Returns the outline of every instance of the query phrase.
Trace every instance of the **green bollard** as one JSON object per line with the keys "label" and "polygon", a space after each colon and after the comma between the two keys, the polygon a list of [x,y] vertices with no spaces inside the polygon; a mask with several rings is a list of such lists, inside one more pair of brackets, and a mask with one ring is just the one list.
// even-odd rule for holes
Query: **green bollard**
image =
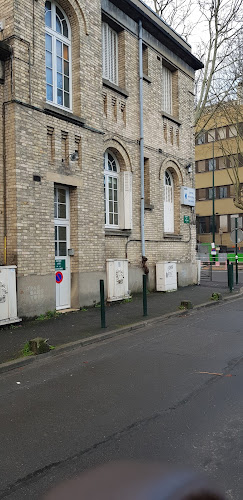
{"label": "green bollard", "polygon": [[148,315],[147,312],[147,275],[143,274],[143,316],[147,316]]}
{"label": "green bollard", "polygon": [[234,281],[233,278],[233,265],[231,262],[229,265],[229,284],[230,292],[232,292],[233,288]]}
{"label": "green bollard", "polygon": [[104,292],[104,280],[100,280],[100,295],[101,313],[101,328],[106,328],[105,313],[105,309]]}
{"label": "green bollard", "polygon": [[235,268],[236,284],[240,283],[239,282],[239,278],[238,269],[238,255],[235,255],[235,264],[236,268]]}
{"label": "green bollard", "polygon": [[227,273],[228,283],[228,287],[230,287],[230,283],[229,272],[229,265],[230,263],[228,258],[227,260]]}

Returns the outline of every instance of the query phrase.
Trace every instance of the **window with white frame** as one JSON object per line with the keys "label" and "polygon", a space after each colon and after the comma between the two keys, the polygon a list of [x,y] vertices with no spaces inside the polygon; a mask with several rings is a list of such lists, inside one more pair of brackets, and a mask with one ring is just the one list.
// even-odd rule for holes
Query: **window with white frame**
{"label": "window with white frame", "polygon": [[118,229],[125,229],[129,230],[132,229],[132,174],[131,170],[123,170],[121,171],[119,163],[113,151],[107,149],[104,155],[104,201],[105,223],[105,228]]}
{"label": "window with white frame", "polygon": [[113,154],[107,150],[104,155],[104,200],[105,222],[106,227],[114,227],[118,228],[119,222],[118,204],[119,202],[119,174],[120,170],[119,165],[117,160]]}
{"label": "window with white frame", "polygon": [[71,29],[67,17],[61,8],[54,1],[46,1],[45,3],[46,55],[46,97],[47,101],[64,108],[71,109]]}
{"label": "window with white frame", "polygon": [[108,23],[102,22],[102,39],[103,61],[103,78],[106,79],[115,84],[118,85],[118,35],[116,31],[110,27]]}
{"label": "window with white frame", "polygon": [[173,233],[174,231],[174,184],[172,174],[167,170],[165,171],[164,180],[164,232],[167,233]]}
{"label": "window with white frame", "polygon": [[162,66],[162,110],[166,112],[167,113],[172,115],[172,71],[169,70],[166,66]]}

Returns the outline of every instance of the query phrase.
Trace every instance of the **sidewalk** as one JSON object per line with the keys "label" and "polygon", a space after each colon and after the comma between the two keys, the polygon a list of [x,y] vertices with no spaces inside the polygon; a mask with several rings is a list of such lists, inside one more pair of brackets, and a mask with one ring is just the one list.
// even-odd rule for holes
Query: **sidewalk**
{"label": "sidewalk", "polygon": [[[80,310],[61,315],[53,319],[45,320],[26,321],[12,327],[0,327],[0,364],[15,358],[16,358],[27,341],[36,337],[48,338],[51,345],[57,346],[82,339],[91,336],[117,329],[143,320],[143,309],[142,294],[137,294],[132,297],[131,302],[123,303],[114,303],[106,307],[106,319],[107,329],[101,329],[100,322],[100,308],[96,307],[89,308],[85,311]],[[152,319],[172,312],[179,311],[179,307],[182,300],[190,300],[194,306],[210,301],[210,297],[214,291],[220,292],[224,298],[229,295],[233,296],[239,292],[239,286],[230,294],[224,283],[205,283],[199,286],[196,285],[182,288],[179,288],[177,292],[168,293],[148,293],[148,315],[146,319]]]}

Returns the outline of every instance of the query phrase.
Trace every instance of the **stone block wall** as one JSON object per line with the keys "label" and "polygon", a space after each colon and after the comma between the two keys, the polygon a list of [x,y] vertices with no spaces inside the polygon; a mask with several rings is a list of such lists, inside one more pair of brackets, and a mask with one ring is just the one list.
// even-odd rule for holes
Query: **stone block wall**
{"label": "stone block wall", "polygon": [[[128,258],[132,286],[138,290],[141,271],[140,193],[139,67],[137,24],[130,19],[131,29],[123,28],[123,16],[117,8],[115,14],[122,17],[119,27],[119,87],[102,82],[102,10],[100,0],[91,3],[84,0],[59,0],[60,5],[67,15],[72,29],[72,113],[46,103],[45,88],[45,43],[44,0],[30,4],[28,0],[0,0],[0,10],[5,20],[5,28],[1,38],[8,40],[13,49],[13,59],[5,62],[5,80],[0,85],[0,103],[5,109],[6,188],[7,198],[6,212],[7,230],[7,264],[17,264],[19,313],[26,316],[52,309],[55,301],[54,194],[54,185],[70,186],[70,246],[75,250],[71,261],[71,301],[74,308],[98,300],[99,278],[105,276],[106,258]],[[192,128],[193,98],[193,70],[148,33],[144,31],[144,42],[146,46],[145,77],[143,82],[144,98],[144,153],[147,163],[145,183],[148,206],[145,211],[145,236],[146,254],[151,271],[151,287],[154,287],[154,267],[158,260],[176,260],[181,263],[189,263],[195,260],[195,228],[184,223],[184,215],[191,215],[191,209],[180,205],[180,185],[193,186],[194,179],[186,173],[185,167],[194,157]],[[130,231],[113,233],[104,228],[103,173],[103,155],[108,147],[117,155],[121,170],[132,171],[133,225]],[[175,186],[175,235],[165,236],[163,227],[164,173],[167,168],[172,172]],[[161,76],[163,60],[173,66],[173,117],[163,114]],[[3,188],[3,141],[0,147],[0,221],[2,228],[4,223]],[[0,259],[3,260],[3,233],[0,239]],[[79,158],[72,162],[70,156],[75,150]],[[3,121],[0,117],[0,136],[3,137]]]}

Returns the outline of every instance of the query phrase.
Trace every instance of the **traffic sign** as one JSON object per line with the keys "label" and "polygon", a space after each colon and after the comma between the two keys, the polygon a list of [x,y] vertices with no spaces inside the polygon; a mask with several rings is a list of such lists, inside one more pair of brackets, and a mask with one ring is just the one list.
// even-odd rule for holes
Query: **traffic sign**
{"label": "traffic sign", "polygon": [[[237,243],[239,243],[243,241],[243,233],[242,229],[237,229]],[[236,230],[235,229],[231,231],[231,236],[230,234],[231,241],[235,244],[236,240],[235,242],[235,232]]]}
{"label": "traffic sign", "polygon": [[190,222],[190,217],[188,215],[184,215],[184,223],[185,223],[189,224]]}
{"label": "traffic sign", "polygon": [[56,283],[60,284],[63,280],[63,275],[61,271],[57,271],[59,272],[56,272]]}

